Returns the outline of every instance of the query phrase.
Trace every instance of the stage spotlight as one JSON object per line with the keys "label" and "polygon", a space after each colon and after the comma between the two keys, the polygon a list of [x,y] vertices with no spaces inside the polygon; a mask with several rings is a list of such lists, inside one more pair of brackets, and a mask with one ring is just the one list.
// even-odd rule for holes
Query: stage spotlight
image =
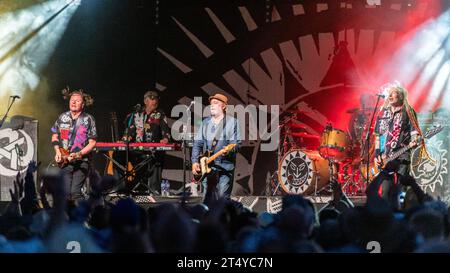
{"label": "stage spotlight", "polygon": [[[22,95],[28,90],[35,90],[39,84],[41,70],[47,63],[65,30],[78,5],[69,4],[64,0],[40,1],[36,4],[23,9],[7,12],[0,15],[0,46],[0,97],[4,97],[11,93]],[[70,3],[82,2],[72,0]]]}
{"label": "stage spotlight", "polygon": [[381,78],[386,79],[392,79],[392,74],[409,89],[409,100],[416,106],[417,111],[433,111],[440,107],[448,107],[450,104],[450,11],[448,10],[435,18],[430,19],[420,26],[412,30],[410,34],[404,38],[401,42],[402,43],[388,61],[382,63],[380,71]]}
{"label": "stage spotlight", "polygon": [[71,4],[75,6],[79,6],[81,4],[81,0],[66,0],[66,4]]}

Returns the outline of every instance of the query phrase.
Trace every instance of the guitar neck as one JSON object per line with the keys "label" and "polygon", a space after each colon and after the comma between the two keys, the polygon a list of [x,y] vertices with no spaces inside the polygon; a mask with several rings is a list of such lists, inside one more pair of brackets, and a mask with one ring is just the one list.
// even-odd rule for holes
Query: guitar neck
{"label": "guitar neck", "polygon": [[221,150],[212,156],[208,158],[207,163],[208,164],[212,162],[224,153],[225,152],[223,149]]}
{"label": "guitar neck", "polygon": [[[408,145],[408,146],[402,148],[396,152],[390,157],[386,160],[384,161],[387,163],[398,158],[401,155],[412,148],[412,147]],[[428,139],[432,137],[438,133],[442,131],[443,127],[441,126],[435,126],[435,128],[433,129],[428,130],[425,134],[423,138],[426,139]],[[418,147],[419,147],[423,144],[419,144]]]}
{"label": "guitar neck", "polygon": [[112,141],[115,142],[119,140],[119,135],[117,123],[116,121],[114,124],[113,122],[113,137]]}
{"label": "guitar neck", "polygon": [[396,159],[400,156],[407,151],[411,149],[411,147],[409,146],[405,146],[407,147],[404,147],[397,151],[390,157],[386,160],[386,164],[387,163]]}

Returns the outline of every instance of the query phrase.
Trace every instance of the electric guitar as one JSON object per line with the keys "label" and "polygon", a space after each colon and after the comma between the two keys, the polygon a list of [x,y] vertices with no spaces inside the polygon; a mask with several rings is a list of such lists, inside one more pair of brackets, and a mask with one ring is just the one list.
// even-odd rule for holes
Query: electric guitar
{"label": "electric guitar", "polygon": [[70,151],[60,147],[59,149],[61,154],[61,161],[55,163],[57,164],[59,168],[63,168],[69,164],[69,163],[79,159],[81,158],[77,158],[73,155],[71,155]]}
{"label": "electric guitar", "polygon": [[[389,157],[383,156],[380,164],[373,163],[369,165],[369,180],[371,181],[379,174],[381,170],[385,168],[388,163],[396,159],[403,154],[414,147],[421,146],[417,143],[421,143],[420,137],[417,142],[412,142],[408,145],[402,148],[395,152]],[[428,139],[432,137],[437,134],[443,130],[443,125],[435,125],[428,130],[423,136],[423,138]],[[361,168],[361,173],[365,180],[367,176],[367,165],[363,164]]]}
{"label": "electric guitar", "polygon": [[209,157],[209,151],[206,152],[204,156],[200,157],[200,160],[199,160],[201,172],[199,175],[194,175],[194,179],[197,183],[198,182],[202,181],[206,175],[210,173],[212,170],[209,166],[210,162],[211,163],[220,156],[232,150],[237,144],[229,144],[213,155]]}
{"label": "electric guitar", "polygon": [[[116,142],[120,140],[119,132],[118,127],[118,121],[117,117],[116,112],[110,112],[111,128],[112,137],[111,138],[112,142]],[[107,153],[109,159],[105,168],[105,172],[106,174],[114,176],[115,174],[114,165],[112,159],[114,155],[114,151],[110,149]],[[127,180],[129,182],[133,181],[135,179],[136,173],[133,169],[131,162],[128,162],[127,171],[128,175]]]}

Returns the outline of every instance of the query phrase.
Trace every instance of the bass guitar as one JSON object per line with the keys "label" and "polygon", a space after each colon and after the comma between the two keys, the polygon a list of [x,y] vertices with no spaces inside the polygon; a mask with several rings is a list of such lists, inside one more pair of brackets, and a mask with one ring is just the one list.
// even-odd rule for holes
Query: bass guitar
{"label": "bass guitar", "polygon": [[[408,145],[400,149],[395,152],[389,157],[383,156],[380,164],[373,163],[369,165],[369,180],[371,181],[379,174],[381,170],[385,169],[386,165],[390,162],[396,159],[406,152],[415,147],[419,146],[418,144],[422,140],[419,138],[417,142],[412,142]],[[443,130],[443,125],[435,125],[426,132],[423,136],[423,138],[428,139],[434,136]],[[367,174],[367,167],[364,163],[360,170],[362,175],[366,180]]]}

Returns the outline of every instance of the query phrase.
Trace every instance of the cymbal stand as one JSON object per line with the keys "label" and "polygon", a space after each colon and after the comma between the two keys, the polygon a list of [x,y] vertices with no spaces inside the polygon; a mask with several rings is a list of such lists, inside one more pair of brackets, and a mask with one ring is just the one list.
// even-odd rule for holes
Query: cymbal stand
{"label": "cymbal stand", "polygon": [[[327,159],[329,164],[330,182],[334,181],[338,181],[337,177],[335,177],[336,174],[335,169],[337,161],[336,161],[334,157],[328,157]],[[329,183],[328,186],[330,191],[332,191],[332,183]]]}
{"label": "cymbal stand", "polygon": [[[361,186],[358,182],[354,180],[355,176],[355,170],[352,168],[350,173],[348,173],[348,168],[347,170],[345,166],[344,169],[344,180],[345,182],[343,186],[342,185],[342,190],[348,194],[352,195],[356,195],[356,191],[357,192],[361,190]],[[356,189],[356,190],[354,189],[355,187]]]}

